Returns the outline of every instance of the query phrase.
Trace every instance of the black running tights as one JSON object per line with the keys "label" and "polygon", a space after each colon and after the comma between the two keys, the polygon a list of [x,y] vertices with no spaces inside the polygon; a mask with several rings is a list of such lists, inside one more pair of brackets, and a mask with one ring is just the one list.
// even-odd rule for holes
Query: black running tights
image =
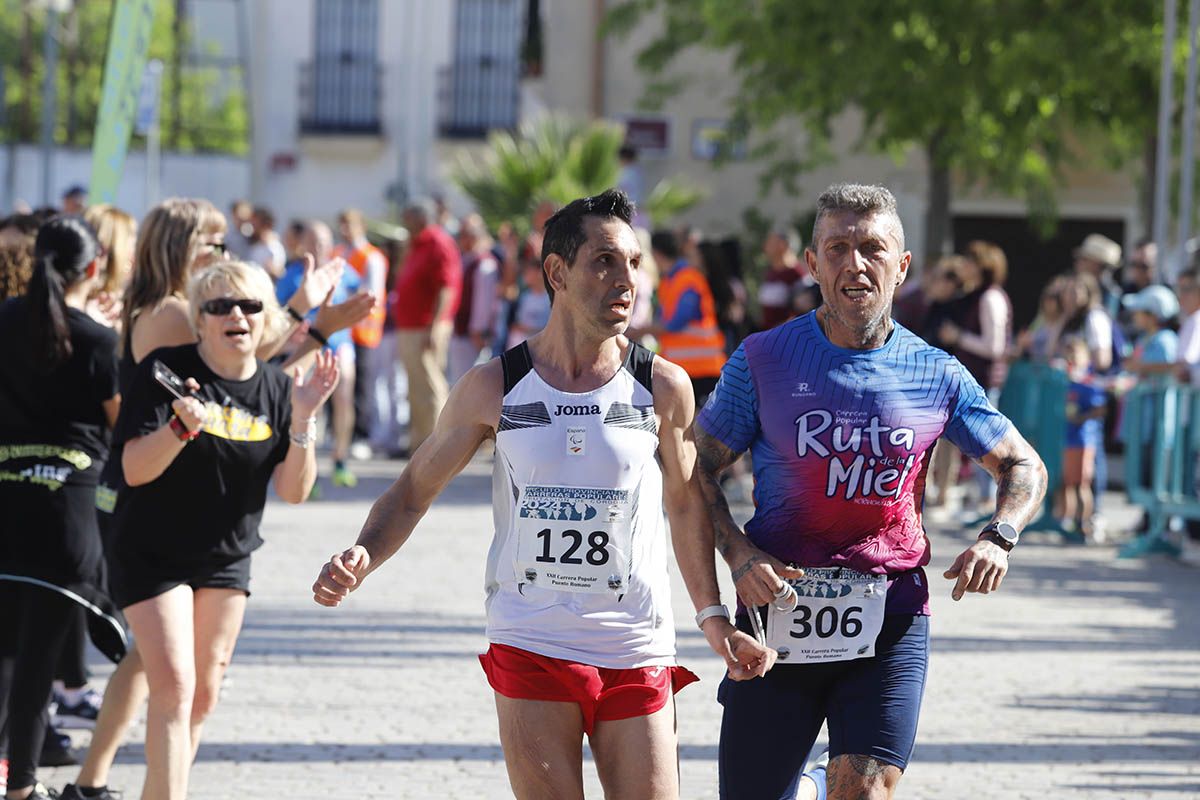
{"label": "black running tights", "polygon": [[12,675],[8,686],[0,685],[0,692],[7,693],[7,723],[9,768],[8,785],[9,791],[32,786],[36,781],[36,769],[49,720],[47,708],[60,657],[72,629],[70,617],[77,606],[71,600],[55,591],[31,584],[5,581],[2,592],[7,607],[0,617],[0,639],[5,640],[0,652],[0,660],[7,662],[0,667],[0,676]]}
{"label": "black running tights", "polygon": [[55,677],[63,682],[64,687],[68,689],[78,689],[87,685],[89,678],[86,662],[87,634],[87,611],[81,606],[75,605],[71,613],[69,623],[70,629],[61,654]]}

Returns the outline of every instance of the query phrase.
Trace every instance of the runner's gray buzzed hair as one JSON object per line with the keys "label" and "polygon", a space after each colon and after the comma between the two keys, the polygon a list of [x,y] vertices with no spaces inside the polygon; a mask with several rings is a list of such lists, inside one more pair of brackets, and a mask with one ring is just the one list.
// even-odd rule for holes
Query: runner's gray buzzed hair
{"label": "runner's gray buzzed hair", "polygon": [[895,197],[890,190],[883,186],[866,184],[841,183],[831,185],[820,194],[817,203],[817,211],[812,237],[813,247],[817,244],[819,227],[823,218],[829,214],[842,211],[850,211],[859,215],[878,214],[890,215],[895,218],[901,251],[904,246],[904,236],[903,227],[898,214]]}

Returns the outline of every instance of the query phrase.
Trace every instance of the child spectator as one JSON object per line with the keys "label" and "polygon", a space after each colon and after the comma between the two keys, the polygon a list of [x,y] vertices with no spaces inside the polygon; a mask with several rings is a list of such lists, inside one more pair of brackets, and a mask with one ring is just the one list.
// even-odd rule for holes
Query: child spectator
{"label": "child spectator", "polygon": [[1106,409],[1106,396],[1104,390],[1093,383],[1091,375],[1091,358],[1087,342],[1079,337],[1067,337],[1062,343],[1061,352],[1070,382],[1068,390],[1066,413],[1066,438],[1063,465],[1063,476],[1059,503],[1062,528],[1069,531],[1078,529],[1090,542],[1101,543],[1104,537],[1103,528],[1094,524],[1094,495],[1092,487],[1097,449],[1103,444],[1102,420]]}
{"label": "child spectator", "polygon": [[1142,377],[1148,377],[1155,374],[1168,374],[1173,371],[1178,347],[1178,335],[1167,326],[1179,311],[1179,303],[1174,293],[1165,286],[1155,285],[1123,298],[1123,305],[1133,313],[1133,325],[1140,335],[1132,355],[1122,366],[1129,372]]}
{"label": "child spectator", "polygon": [[[1177,358],[1178,335],[1167,326],[1179,311],[1178,299],[1168,287],[1155,285],[1123,298],[1123,306],[1133,313],[1132,324],[1140,335],[1131,356],[1122,363],[1123,368],[1141,381],[1164,382],[1174,369]],[[1148,405],[1142,408],[1140,441],[1131,441],[1126,419],[1122,415],[1121,434],[1127,448],[1135,447],[1143,449],[1143,480],[1148,482],[1150,468],[1155,455],[1151,450],[1153,443],[1154,409]],[[1149,528],[1149,515],[1144,513],[1136,530],[1140,535]]]}

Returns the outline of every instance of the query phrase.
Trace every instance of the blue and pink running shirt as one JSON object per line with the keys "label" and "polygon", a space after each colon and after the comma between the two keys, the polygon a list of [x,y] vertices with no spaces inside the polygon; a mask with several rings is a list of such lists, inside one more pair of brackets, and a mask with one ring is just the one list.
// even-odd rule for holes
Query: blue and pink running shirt
{"label": "blue and pink running shirt", "polygon": [[944,435],[969,457],[977,458],[991,451],[1009,431],[1011,423],[990,405],[983,390],[955,358],[929,345],[898,323],[882,348],[864,351],[839,348],[828,341],[812,312],[777,328],[748,337],[727,362],[714,392],[698,416],[699,426],[737,453],[749,449],[753,457],[755,514],[745,527],[748,538],[763,551],[802,567],[845,566],[861,572],[902,576],[890,583],[887,613],[928,614],[928,585],[920,569],[931,559],[921,513],[928,457],[937,438]]}

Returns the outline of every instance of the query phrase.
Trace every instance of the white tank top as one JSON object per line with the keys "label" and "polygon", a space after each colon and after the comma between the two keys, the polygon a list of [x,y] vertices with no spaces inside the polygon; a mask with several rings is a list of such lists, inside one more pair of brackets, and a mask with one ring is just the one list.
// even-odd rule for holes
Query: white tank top
{"label": "white tank top", "polygon": [[505,388],[493,476],[494,538],[489,552],[485,581],[488,640],[539,654],[607,668],[625,669],[675,664],[675,634],[671,608],[662,497],[662,474],[657,461],[658,435],[651,385],[653,353],[632,343],[623,366],[604,386],[586,393],[567,393],[548,385],[536,372],[526,343],[503,354]]}

